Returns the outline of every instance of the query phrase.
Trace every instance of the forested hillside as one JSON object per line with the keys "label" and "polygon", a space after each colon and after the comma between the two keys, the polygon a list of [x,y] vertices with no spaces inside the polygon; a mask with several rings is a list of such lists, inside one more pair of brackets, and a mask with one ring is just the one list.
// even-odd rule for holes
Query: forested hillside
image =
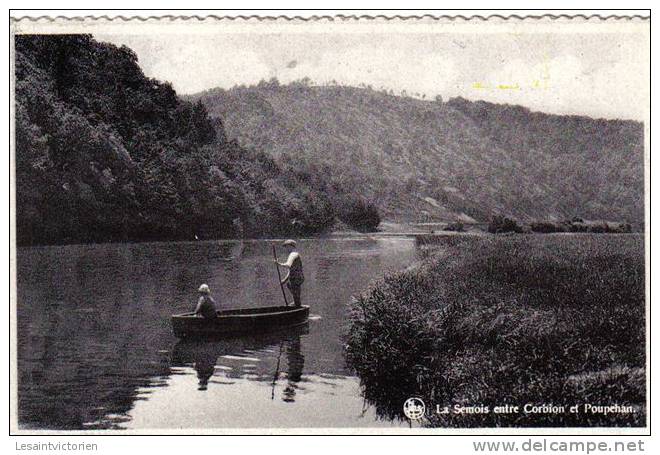
{"label": "forested hillside", "polygon": [[330,176],[338,187],[353,189],[376,203],[384,217],[414,221],[487,220],[496,213],[514,216],[522,220],[580,217],[626,221],[639,229],[643,224],[643,125],[634,121],[598,120],[585,117],[551,115],[534,112],[522,107],[469,101],[461,98],[429,101],[365,88],[334,86],[315,87],[306,80],[283,86],[272,80],[250,87],[236,87],[230,90],[215,89],[188,98],[193,101],[202,100],[212,117],[223,120],[227,136],[246,146],[252,146],[269,153],[279,163],[293,163],[308,172]]}
{"label": "forested hillside", "polygon": [[218,238],[228,236],[319,232],[333,224],[338,211],[364,203],[359,197],[330,197],[324,176],[307,174],[298,167],[281,166],[270,155],[255,148],[245,148],[226,138],[221,119],[209,117],[203,104],[181,101],[169,84],[144,77],[132,49],[100,43],[85,35],[19,36],[15,43],[16,220],[18,245],[29,244],[166,239]]}
{"label": "forested hillside", "polygon": [[523,220],[579,217],[627,221],[638,229],[643,225],[643,124],[630,121],[603,120],[536,113],[523,108],[456,99],[428,101],[369,89],[337,86],[315,87],[304,81],[281,86],[276,80],[229,90],[217,89],[180,99],[170,85],[144,76],[132,49],[98,42],[88,35],[18,35],[15,42],[16,219],[18,244],[217,238],[244,235],[304,234],[325,231],[340,219],[358,229],[373,229],[382,217],[404,221],[486,221],[494,214],[512,215]]}

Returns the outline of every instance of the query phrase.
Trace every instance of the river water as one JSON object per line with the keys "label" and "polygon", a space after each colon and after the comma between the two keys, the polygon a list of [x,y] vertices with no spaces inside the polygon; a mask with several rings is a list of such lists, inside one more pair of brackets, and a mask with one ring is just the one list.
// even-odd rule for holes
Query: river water
{"label": "river water", "polygon": [[404,268],[417,258],[414,239],[407,238],[360,238],[301,239],[298,247],[304,262],[306,280],[303,289],[303,303],[311,306],[309,324],[291,331],[212,342],[180,342],[173,336],[169,318],[172,313],[189,311],[195,306],[197,286],[208,283],[217,302],[225,308],[280,305],[282,300],[269,241],[186,242],[83,245],[19,248],[17,255],[17,304],[18,416],[21,429],[168,429],[349,427],[408,426],[407,422],[381,421],[361,397],[358,379],[346,368],[343,352],[344,338],[347,328],[347,301],[387,272]]}

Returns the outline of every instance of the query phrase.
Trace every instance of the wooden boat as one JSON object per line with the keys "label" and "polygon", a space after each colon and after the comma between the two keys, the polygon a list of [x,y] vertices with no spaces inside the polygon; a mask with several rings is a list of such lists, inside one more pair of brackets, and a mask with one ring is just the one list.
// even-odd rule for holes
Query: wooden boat
{"label": "wooden boat", "polygon": [[273,306],[271,307],[264,307],[224,310],[218,311],[216,319],[208,319],[188,313],[173,315],[171,321],[175,336],[179,338],[221,337],[228,335],[243,333],[257,333],[280,329],[289,326],[295,326],[307,322],[309,314],[309,306],[298,307],[292,306]]}

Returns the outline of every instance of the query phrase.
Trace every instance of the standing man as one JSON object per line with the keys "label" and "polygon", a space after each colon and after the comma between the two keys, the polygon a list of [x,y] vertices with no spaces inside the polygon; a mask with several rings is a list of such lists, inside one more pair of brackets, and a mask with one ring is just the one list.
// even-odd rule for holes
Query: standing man
{"label": "standing man", "polygon": [[301,288],[304,281],[303,267],[301,258],[299,254],[296,250],[296,242],[291,239],[284,241],[282,245],[289,250],[289,255],[287,261],[284,263],[279,263],[276,259],[275,261],[278,266],[286,267],[289,269],[287,275],[282,279],[281,284],[286,284],[292,295],[294,300],[294,304],[297,308],[301,306]]}

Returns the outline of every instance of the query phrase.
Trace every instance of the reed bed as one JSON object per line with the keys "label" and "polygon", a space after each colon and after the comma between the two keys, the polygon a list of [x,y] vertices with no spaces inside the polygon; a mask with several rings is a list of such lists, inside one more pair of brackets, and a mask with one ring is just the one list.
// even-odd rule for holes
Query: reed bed
{"label": "reed bed", "polygon": [[[408,397],[419,396],[428,404],[425,425],[457,427],[532,426],[643,426],[646,418],[644,242],[642,235],[567,235],[501,237],[465,236],[437,246],[419,266],[385,277],[351,302],[351,321],[346,350],[347,362],[360,375],[364,396],[383,418],[402,419],[402,404]],[[566,407],[566,412],[495,414],[493,409],[502,405],[549,404]],[[632,406],[633,413],[583,412],[585,404]],[[436,407],[488,407],[491,412],[435,414]],[[568,413],[570,405],[579,405],[580,413]]]}

